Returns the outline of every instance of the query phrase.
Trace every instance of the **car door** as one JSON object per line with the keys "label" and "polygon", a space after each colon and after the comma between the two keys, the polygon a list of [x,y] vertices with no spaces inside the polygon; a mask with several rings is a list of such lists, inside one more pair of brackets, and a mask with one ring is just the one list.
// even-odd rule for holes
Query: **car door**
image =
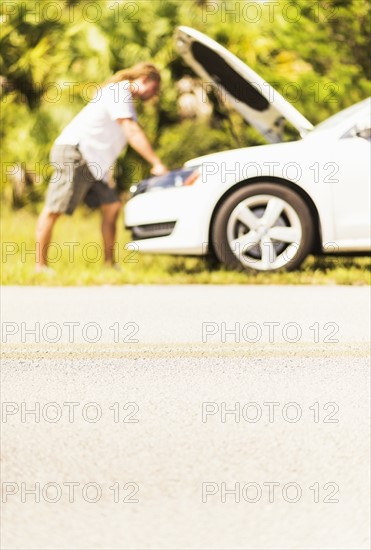
{"label": "car door", "polygon": [[371,148],[370,125],[368,121],[364,125],[354,125],[344,136],[339,139],[336,145],[339,162],[338,173],[330,178],[334,220],[334,231],[339,247],[344,249],[353,248],[361,250],[370,248],[370,192]]}

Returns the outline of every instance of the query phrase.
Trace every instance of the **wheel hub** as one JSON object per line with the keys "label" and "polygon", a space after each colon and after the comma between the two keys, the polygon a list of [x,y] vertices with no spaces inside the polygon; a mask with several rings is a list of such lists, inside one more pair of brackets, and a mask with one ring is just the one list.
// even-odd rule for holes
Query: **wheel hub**
{"label": "wheel hub", "polygon": [[257,233],[260,239],[266,235],[268,233],[269,229],[266,225],[260,225],[257,230]]}

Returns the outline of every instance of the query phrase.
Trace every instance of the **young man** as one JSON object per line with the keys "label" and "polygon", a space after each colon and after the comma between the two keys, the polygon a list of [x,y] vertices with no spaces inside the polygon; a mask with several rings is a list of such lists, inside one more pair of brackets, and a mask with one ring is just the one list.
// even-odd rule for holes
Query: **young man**
{"label": "young man", "polygon": [[138,124],[134,104],[136,100],[147,101],[159,92],[161,79],[159,72],[151,63],[141,63],[131,68],[118,72],[101,87],[96,95],[68,125],[56,140],[51,152],[51,160],[55,167],[55,171],[50,181],[45,206],[38,219],[36,237],[38,255],[36,265],[36,271],[48,271],[47,262],[47,252],[55,222],[61,214],[71,215],[78,204],[83,201],[92,208],[100,207],[102,215],[102,232],[105,262],[110,265],[114,264],[113,253],[117,220],[121,207],[121,203],[115,190],[108,186],[107,181],[109,170],[123,149],[128,143],[146,160],[152,165],[151,174],[161,175],[167,172],[167,168],[155,153],[144,132]]}

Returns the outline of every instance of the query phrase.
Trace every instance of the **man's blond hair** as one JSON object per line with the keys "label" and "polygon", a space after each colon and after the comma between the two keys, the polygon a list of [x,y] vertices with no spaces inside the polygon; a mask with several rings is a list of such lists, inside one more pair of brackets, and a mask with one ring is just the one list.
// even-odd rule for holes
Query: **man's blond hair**
{"label": "man's blond hair", "polygon": [[141,62],[133,66],[133,67],[121,70],[115,73],[103,83],[103,86],[113,83],[121,82],[122,81],[127,80],[131,82],[139,78],[144,77],[159,84],[160,84],[161,80],[161,76],[157,68],[153,64],[145,62]]}

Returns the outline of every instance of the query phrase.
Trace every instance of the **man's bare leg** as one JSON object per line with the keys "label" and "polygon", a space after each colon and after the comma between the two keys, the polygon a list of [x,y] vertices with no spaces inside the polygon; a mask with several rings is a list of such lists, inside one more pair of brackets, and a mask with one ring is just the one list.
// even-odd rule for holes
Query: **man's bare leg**
{"label": "man's bare leg", "polygon": [[46,267],[47,267],[47,251],[51,240],[52,232],[54,226],[56,221],[60,215],[60,213],[55,213],[51,212],[46,208],[44,208],[39,217],[37,222],[36,233],[36,271],[39,271]]}
{"label": "man's bare leg", "polygon": [[113,265],[115,261],[114,258],[114,248],[116,232],[116,225],[118,216],[121,209],[121,202],[114,202],[116,203],[105,204],[101,206],[102,218],[102,223],[101,227],[104,247],[104,259],[106,264]]}

